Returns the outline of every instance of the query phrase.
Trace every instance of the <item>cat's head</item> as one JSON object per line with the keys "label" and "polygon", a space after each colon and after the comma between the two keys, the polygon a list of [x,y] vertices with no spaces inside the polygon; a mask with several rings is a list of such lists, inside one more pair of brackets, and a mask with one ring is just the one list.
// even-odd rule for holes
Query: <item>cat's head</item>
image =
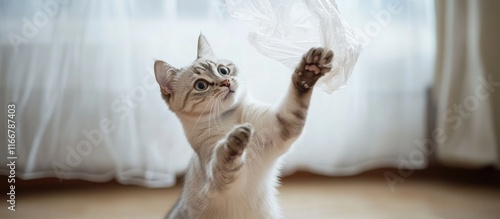
{"label": "cat's head", "polygon": [[157,60],[154,65],[155,76],[161,90],[163,98],[171,110],[176,113],[191,116],[207,115],[210,113],[222,113],[227,110],[231,109],[243,98],[244,92],[238,77],[238,70],[234,64],[230,61],[216,58],[208,42],[201,33],[198,40],[198,51],[197,58],[190,66],[179,69],[174,67],[163,61]]}

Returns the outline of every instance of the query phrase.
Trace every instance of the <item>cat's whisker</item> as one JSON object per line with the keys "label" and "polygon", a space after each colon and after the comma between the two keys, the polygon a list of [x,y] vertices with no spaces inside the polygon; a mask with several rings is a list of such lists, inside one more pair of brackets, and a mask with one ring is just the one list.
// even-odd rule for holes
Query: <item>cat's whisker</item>
{"label": "cat's whisker", "polygon": [[[221,105],[223,108],[222,99],[219,98],[218,101],[218,115],[221,115]],[[219,123],[221,127],[225,130],[226,130],[225,127],[225,126],[222,121],[220,116],[218,116]]]}
{"label": "cat's whisker", "polygon": [[196,127],[200,119],[204,114],[205,111],[210,103],[210,102],[214,101],[214,97],[212,97],[209,101],[209,103],[207,104],[202,112],[198,118],[192,130],[191,131],[192,133],[193,131]]}
{"label": "cat's whisker", "polygon": [[215,99],[214,97],[214,101],[210,106],[209,114],[208,119],[208,128],[210,134],[211,132],[211,118],[213,106],[213,103],[215,103]]}
{"label": "cat's whisker", "polygon": [[[213,113],[214,113],[213,117],[213,121],[215,126],[214,128],[218,128],[219,126],[219,124],[217,124],[218,112],[218,100],[217,100],[214,102]],[[217,99],[219,98],[215,98]]]}
{"label": "cat's whisker", "polygon": [[[223,125],[223,129],[226,131],[228,131],[228,129],[227,125]],[[222,103],[221,104],[223,107]]]}
{"label": "cat's whisker", "polygon": [[220,126],[220,122],[218,125],[217,121],[218,122],[219,115],[218,117],[219,113],[218,100],[216,100],[214,104],[214,112],[213,110],[214,116],[214,122],[215,128],[219,128]]}
{"label": "cat's whisker", "polygon": [[[217,127],[221,127],[222,126],[223,128],[223,125],[221,121],[219,116],[217,115],[220,115],[220,107],[219,105],[221,104],[221,100],[220,96],[222,96],[222,93],[219,93],[219,95],[215,97],[216,101],[214,102],[218,104],[216,105],[214,110],[215,112],[214,119],[214,123]],[[217,119],[219,122],[219,124],[217,124]]]}
{"label": "cat's whisker", "polygon": [[221,99],[220,102],[219,100],[220,104],[224,111],[226,111],[227,110],[222,103]]}
{"label": "cat's whisker", "polygon": [[208,129],[209,127],[209,134],[211,131],[211,119],[212,121],[211,116],[213,111],[217,98],[218,97],[213,96],[215,97],[213,97],[215,101],[212,102],[212,104],[210,108],[208,120],[209,120],[209,124]]}
{"label": "cat's whisker", "polygon": [[[218,102],[218,110],[217,114],[220,115],[220,109],[221,105],[223,107],[222,101],[219,99]],[[222,122],[220,116],[218,116],[219,123],[221,127],[225,130],[226,130],[225,127]]]}

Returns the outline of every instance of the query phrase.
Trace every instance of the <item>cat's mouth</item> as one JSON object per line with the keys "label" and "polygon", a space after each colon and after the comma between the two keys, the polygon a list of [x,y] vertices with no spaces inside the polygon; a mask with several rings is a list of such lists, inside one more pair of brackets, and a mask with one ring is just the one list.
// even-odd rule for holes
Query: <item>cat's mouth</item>
{"label": "cat's mouth", "polygon": [[223,100],[227,99],[230,95],[234,94],[236,92],[234,90],[228,89],[228,91],[224,97]]}

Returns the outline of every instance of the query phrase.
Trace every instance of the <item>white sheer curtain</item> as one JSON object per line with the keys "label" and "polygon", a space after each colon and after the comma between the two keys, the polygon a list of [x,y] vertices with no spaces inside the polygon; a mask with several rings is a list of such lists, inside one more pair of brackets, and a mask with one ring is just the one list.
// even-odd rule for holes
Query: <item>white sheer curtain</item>
{"label": "white sheer curtain", "polygon": [[[0,1],[0,47],[0,78],[2,115],[9,103],[17,103],[17,176],[26,179],[45,177],[75,178],[96,181],[105,181],[115,178],[122,183],[158,187],[169,186],[175,184],[175,175],[183,172],[192,153],[177,119],[163,103],[153,77],[152,66],[155,59],[162,59],[177,67],[187,65],[196,57],[196,39],[201,30],[206,35],[217,55],[233,60],[244,73],[250,92],[263,102],[274,103],[281,99],[288,85],[291,72],[279,63],[258,53],[246,40],[253,24],[230,17],[220,1],[162,1],[158,0],[138,1],[34,1]],[[397,166],[419,147],[413,142],[424,137],[426,91],[432,78],[435,42],[434,13],[434,1],[350,1],[338,1],[340,12],[359,36],[365,47],[346,88],[331,94],[316,89],[312,102],[306,129],[289,154],[284,165],[285,174],[302,169],[328,175],[352,174],[368,169],[385,166]],[[11,42],[13,35],[23,37],[24,41],[15,47]],[[37,30],[31,35],[25,22],[31,22]],[[423,168],[427,161],[423,160],[413,168]],[[6,126],[0,126],[0,133],[7,133]],[[2,165],[1,174],[7,174],[8,170]],[[45,2],[52,2],[54,6],[44,7]],[[3,163],[7,162],[5,153],[0,159]],[[48,19],[44,22],[40,14],[44,14]],[[1,116],[4,125],[5,116]]]}

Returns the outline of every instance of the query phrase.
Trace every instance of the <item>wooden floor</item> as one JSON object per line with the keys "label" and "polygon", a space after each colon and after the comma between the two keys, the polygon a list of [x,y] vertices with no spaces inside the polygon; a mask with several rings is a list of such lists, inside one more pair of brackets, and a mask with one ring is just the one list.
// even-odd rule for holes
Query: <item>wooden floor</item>
{"label": "wooden floor", "polygon": [[[500,218],[500,185],[495,182],[485,182],[472,175],[460,175],[449,178],[441,176],[422,177],[417,174],[406,178],[404,182],[396,185],[393,192],[389,187],[382,171],[378,171],[354,177],[324,177],[308,174],[300,174],[296,176],[285,178],[280,189],[280,200],[285,218],[300,219],[340,218],[347,219],[360,218],[358,219],[398,218],[411,219],[415,218],[436,219],[440,218],[461,219]],[[179,186],[167,189],[150,189],[134,186],[127,186],[110,183],[101,184],[93,183],[62,183],[55,186],[32,186],[33,182],[18,185],[16,200],[17,201],[16,212],[7,211],[5,203],[0,212],[0,218],[48,218],[52,219],[87,218],[162,218],[179,194]]]}

